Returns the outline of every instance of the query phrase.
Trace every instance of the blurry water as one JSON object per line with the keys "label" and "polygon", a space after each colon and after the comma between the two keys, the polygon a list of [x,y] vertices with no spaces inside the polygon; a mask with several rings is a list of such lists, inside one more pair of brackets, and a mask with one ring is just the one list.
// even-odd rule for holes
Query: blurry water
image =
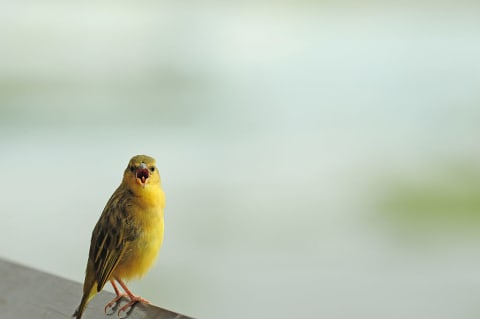
{"label": "blurry water", "polygon": [[78,281],[82,282],[91,231],[107,199],[120,181],[122,172],[132,154],[145,153],[157,158],[167,196],[166,236],[160,259],[145,280],[131,283],[134,290],[156,304],[201,318],[298,317],[305,315],[334,318],[478,318],[477,299],[480,294],[478,236],[447,229],[439,232],[414,235],[376,219],[375,204],[386,189],[382,181],[401,177],[414,180],[453,161],[465,162],[478,169],[478,136],[480,68],[479,11],[471,5],[458,4],[395,6],[334,6],[311,3],[226,5],[213,3],[204,6],[163,2],[69,4],[49,0],[40,4],[7,3],[0,14],[0,35],[3,40],[0,64],[0,163],[2,167],[0,255]]}

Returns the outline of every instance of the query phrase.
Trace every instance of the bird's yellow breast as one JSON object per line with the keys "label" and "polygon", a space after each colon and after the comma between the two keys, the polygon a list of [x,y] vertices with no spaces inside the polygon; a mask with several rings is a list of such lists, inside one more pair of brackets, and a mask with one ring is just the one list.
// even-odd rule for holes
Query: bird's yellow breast
{"label": "bird's yellow breast", "polygon": [[139,226],[140,232],[138,237],[134,240],[129,242],[122,257],[113,274],[115,276],[126,280],[141,277],[150,269],[157,257],[163,241],[164,229],[164,224],[163,211],[165,204],[165,197],[163,192],[160,187],[146,191],[136,202],[132,210],[133,222]]}

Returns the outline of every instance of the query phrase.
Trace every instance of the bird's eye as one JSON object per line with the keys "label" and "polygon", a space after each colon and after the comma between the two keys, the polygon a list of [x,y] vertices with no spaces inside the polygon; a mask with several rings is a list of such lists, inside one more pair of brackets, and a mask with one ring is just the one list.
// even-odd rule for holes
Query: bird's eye
{"label": "bird's eye", "polygon": [[150,168],[150,171],[153,172],[155,171],[155,167],[154,166]]}
{"label": "bird's eye", "polygon": [[135,167],[132,165],[131,167],[130,165],[130,170],[131,172],[135,171]]}

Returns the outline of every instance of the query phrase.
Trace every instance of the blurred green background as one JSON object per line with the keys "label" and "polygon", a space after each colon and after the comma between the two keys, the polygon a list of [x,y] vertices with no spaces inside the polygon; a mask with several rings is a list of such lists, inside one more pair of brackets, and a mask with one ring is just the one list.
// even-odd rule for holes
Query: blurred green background
{"label": "blurred green background", "polygon": [[3,1],[0,15],[0,163],[2,170],[0,213],[0,256],[78,281],[83,281],[91,231],[110,195],[120,182],[122,173],[130,157],[141,152],[156,157],[167,197],[165,242],[158,261],[144,280],[132,282],[131,289],[158,305],[200,318],[287,318],[307,316],[331,318],[478,318],[480,314],[480,140],[480,6],[474,1],[397,2],[353,1],[222,2],[154,1],[93,1],[71,2],[50,0],[42,1]]}

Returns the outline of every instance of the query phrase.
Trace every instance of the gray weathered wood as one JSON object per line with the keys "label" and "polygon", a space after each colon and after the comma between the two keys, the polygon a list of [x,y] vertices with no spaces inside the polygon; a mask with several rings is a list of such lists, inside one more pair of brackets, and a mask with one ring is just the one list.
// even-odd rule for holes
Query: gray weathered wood
{"label": "gray weathered wood", "polygon": [[[47,319],[72,319],[72,315],[80,300],[82,288],[81,284],[11,262],[0,258],[0,319],[22,319],[26,318]],[[128,315],[122,318],[135,319],[193,319],[186,316],[151,305],[138,304]],[[113,299],[114,294],[102,290],[88,305],[82,319],[91,319],[95,318],[118,319],[116,312],[111,315],[106,315],[103,310],[106,303]]]}

